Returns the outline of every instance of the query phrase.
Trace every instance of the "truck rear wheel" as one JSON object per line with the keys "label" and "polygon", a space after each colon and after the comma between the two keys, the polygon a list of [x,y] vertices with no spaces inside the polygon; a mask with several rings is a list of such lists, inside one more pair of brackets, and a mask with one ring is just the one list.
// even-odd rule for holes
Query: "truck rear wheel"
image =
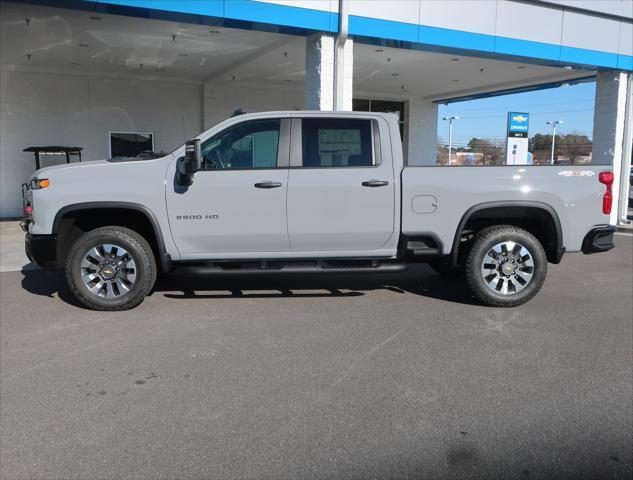
{"label": "truck rear wheel", "polygon": [[521,305],[536,295],[544,283],[547,271],[547,258],[541,243],[530,233],[520,228],[507,225],[498,225],[481,230],[476,236],[466,262],[466,277],[472,293],[484,304],[497,307],[509,307]]}
{"label": "truck rear wheel", "polygon": [[157,273],[156,262],[151,247],[141,235],[127,228],[115,226],[108,226],[92,230],[82,235],[71,248],[66,259],[65,270],[65,278],[70,289],[79,302],[92,310],[110,311],[127,310],[139,305],[154,285]]}

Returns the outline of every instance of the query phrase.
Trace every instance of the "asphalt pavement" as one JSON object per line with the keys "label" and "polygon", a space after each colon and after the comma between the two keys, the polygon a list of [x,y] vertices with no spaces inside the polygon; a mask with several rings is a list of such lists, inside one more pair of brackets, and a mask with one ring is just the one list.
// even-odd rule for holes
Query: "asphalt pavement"
{"label": "asphalt pavement", "polygon": [[162,282],[140,307],[128,312],[102,313],[85,310],[73,302],[59,277],[39,269],[0,273],[0,479],[212,478],[225,479],[345,478],[624,479],[633,476],[633,360],[633,236],[618,234],[616,250],[598,255],[567,254],[560,265],[552,265],[543,291],[532,302],[512,310],[477,306],[460,281],[443,279],[423,265],[402,276],[271,276],[252,278],[170,278]]}

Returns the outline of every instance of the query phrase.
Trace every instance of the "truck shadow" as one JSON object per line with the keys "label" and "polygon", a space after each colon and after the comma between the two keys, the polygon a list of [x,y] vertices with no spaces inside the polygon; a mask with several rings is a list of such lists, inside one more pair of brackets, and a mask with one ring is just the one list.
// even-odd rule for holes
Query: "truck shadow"
{"label": "truck shadow", "polygon": [[[305,275],[286,273],[259,274],[254,276],[224,274],[220,275],[199,276],[167,275],[159,278],[150,296],[161,295],[170,299],[204,299],[247,298],[252,299],[342,297],[354,297],[363,296],[367,292],[386,289],[395,295],[410,294],[448,302],[476,305],[476,300],[471,296],[464,280],[440,276],[425,265],[413,265],[407,272],[388,274],[334,274],[324,273]],[[26,270],[22,272],[22,287],[31,294],[53,298],[56,294],[63,301],[74,306],[81,307],[69,291],[61,273],[44,270]]]}

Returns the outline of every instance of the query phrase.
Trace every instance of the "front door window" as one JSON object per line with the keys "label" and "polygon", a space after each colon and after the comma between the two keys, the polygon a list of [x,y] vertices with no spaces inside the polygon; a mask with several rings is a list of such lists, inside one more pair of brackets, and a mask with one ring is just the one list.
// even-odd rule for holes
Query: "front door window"
{"label": "front door window", "polygon": [[242,123],[230,128],[207,140],[202,144],[203,170],[276,168],[277,162],[280,121],[276,120],[261,120]]}

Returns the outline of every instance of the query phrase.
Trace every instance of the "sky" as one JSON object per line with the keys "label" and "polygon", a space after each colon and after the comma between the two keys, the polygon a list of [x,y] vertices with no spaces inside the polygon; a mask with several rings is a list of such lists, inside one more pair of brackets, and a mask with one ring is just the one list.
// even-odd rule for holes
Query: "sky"
{"label": "sky", "polygon": [[438,105],[438,136],[444,144],[448,142],[448,122],[442,120],[443,117],[457,115],[461,118],[453,121],[453,145],[457,147],[465,144],[473,137],[489,139],[498,139],[505,143],[505,135],[508,111],[530,113],[529,126],[529,136],[531,137],[537,133],[551,133],[551,126],[544,123],[549,120],[563,120],[563,124],[557,126],[556,134],[579,133],[592,137],[595,82],[580,83],[581,84],[542,90],[453,103],[446,105]]}

